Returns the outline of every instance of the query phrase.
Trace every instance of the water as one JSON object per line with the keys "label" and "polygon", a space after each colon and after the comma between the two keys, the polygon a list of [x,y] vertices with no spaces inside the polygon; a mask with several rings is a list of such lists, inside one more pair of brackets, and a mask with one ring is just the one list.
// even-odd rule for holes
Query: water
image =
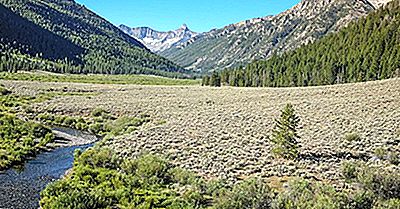
{"label": "water", "polygon": [[27,162],[22,169],[10,169],[0,174],[0,209],[29,209],[33,208],[35,209],[39,208],[40,193],[49,183],[61,178],[67,170],[71,168],[74,160],[73,155],[75,149],[85,150],[93,145],[83,145],[81,146],[75,146],[58,148],[50,152],[40,154],[34,159]]}

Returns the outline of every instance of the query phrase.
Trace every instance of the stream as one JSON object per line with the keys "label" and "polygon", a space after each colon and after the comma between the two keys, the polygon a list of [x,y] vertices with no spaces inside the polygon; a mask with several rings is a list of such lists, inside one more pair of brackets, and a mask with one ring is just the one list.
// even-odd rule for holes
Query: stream
{"label": "stream", "polygon": [[[12,168],[0,173],[0,209],[35,209],[39,208],[40,193],[46,186],[48,184],[61,178],[65,173],[68,170],[72,167],[74,158],[73,154],[76,149],[84,150],[93,146],[93,142],[92,144],[85,145],[65,146],[57,148],[49,152],[45,152],[38,155],[33,159],[26,162],[24,166],[20,169]],[[56,131],[76,137],[87,136],[89,135],[81,132],[71,129],[57,128]]]}

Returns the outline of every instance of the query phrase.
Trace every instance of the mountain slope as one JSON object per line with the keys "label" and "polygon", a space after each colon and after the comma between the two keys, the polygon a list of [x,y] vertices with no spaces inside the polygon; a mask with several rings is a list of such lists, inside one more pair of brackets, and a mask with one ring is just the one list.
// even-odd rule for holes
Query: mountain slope
{"label": "mountain slope", "polygon": [[[78,59],[83,65],[74,71],[89,73],[107,73],[116,74],[147,73],[156,74],[164,72],[184,72],[182,68],[168,60],[150,52],[143,44],[123,32],[104,19],[72,0],[0,0],[0,3],[16,14],[7,14],[8,21],[2,21],[2,28],[6,28],[14,30],[18,30],[18,37],[13,37],[9,30],[0,31],[1,38],[1,45],[6,48],[15,48],[13,41],[21,46],[16,49],[22,54],[27,54],[25,49],[28,48],[33,52],[44,52],[49,49],[43,49],[38,51],[37,45],[42,45],[47,47],[54,51],[66,51],[65,47],[60,48],[53,44],[57,38],[61,38],[80,48],[84,49],[84,53],[66,55],[67,60],[71,61]],[[20,43],[22,36],[32,36],[32,30],[25,30],[28,23],[33,24],[41,28],[42,34],[48,34],[45,39],[35,39],[26,38]],[[51,61],[55,61],[61,57],[55,55]],[[22,26],[14,28],[17,22]],[[47,55],[42,58],[49,58]],[[23,22],[21,18],[25,19]]]}
{"label": "mountain slope", "polygon": [[[0,32],[1,42],[13,44],[15,48],[24,48],[25,46],[24,52],[34,56],[41,53],[43,58],[50,59],[62,59],[66,57],[77,62],[77,56],[83,53],[84,49],[63,38],[40,27],[12,12],[12,11],[0,4]],[[36,34],[34,35],[26,35],[28,34]],[[64,50],[56,50],[58,49],[66,49]]]}
{"label": "mountain slope", "polygon": [[363,16],[374,10],[374,6],[366,0],[302,0],[298,5],[276,16],[270,16],[246,21],[236,24],[230,25],[222,29],[214,30],[196,37],[187,44],[175,47],[160,53],[164,56],[187,68],[208,70],[216,68],[222,68],[235,66],[247,63],[253,60],[268,58],[275,53],[280,53],[297,48],[302,45],[316,40],[328,33],[336,31],[346,25],[350,22]]}
{"label": "mountain slope", "polygon": [[152,29],[147,27],[143,27],[131,28],[124,25],[120,25],[119,28],[128,34],[137,39],[152,51],[157,53],[165,50],[172,47],[176,46],[185,42],[192,38],[197,37],[198,33],[192,31],[188,28],[186,24],[184,24],[178,29],[173,31],[163,32],[156,31]]}
{"label": "mountain slope", "polygon": [[[369,81],[396,77],[400,77],[400,0],[395,0],[386,6],[351,24],[337,33],[332,33],[313,43],[299,48],[291,52],[287,52],[280,56],[273,56],[268,60],[255,62],[244,67],[231,70],[226,70],[221,73],[221,77],[222,83],[234,86],[269,86],[273,87],[282,86],[300,86],[323,85]],[[213,86],[219,76],[214,73],[212,77]]]}

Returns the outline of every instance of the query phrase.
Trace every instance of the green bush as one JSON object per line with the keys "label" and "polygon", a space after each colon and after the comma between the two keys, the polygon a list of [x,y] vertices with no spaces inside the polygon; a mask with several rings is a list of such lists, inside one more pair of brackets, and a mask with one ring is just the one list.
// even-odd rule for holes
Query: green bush
{"label": "green bush", "polygon": [[384,199],[399,198],[400,196],[400,174],[395,172],[390,172],[385,170],[368,167],[363,167],[361,172],[359,172],[358,176],[358,180],[366,189],[370,191],[377,196]]}
{"label": "green bush", "polygon": [[103,131],[104,133],[104,128],[103,124],[99,123],[92,123],[94,124],[90,124],[88,127],[88,131],[91,133],[98,135],[102,135]]}
{"label": "green bush", "polygon": [[391,199],[383,201],[378,201],[378,202],[374,208],[375,209],[399,209],[400,207],[400,199],[398,198],[393,198],[395,199]]}
{"label": "green bush", "polygon": [[342,165],[342,174],[346,180],[350,181],[356,179],[357,177],[357,169],[358,165],[356,163],[352,162],[344,162]]}
{"label": "green bush", "polygon": [[109,114],[108,112],[101,108],[97,108],[95,109],[91,112],[91,116],[94,117],[103,117],[101,116]]}
{"label": "green bush", "polygon": [[133,132],[134,131],[140,126],[149,121],[149,119],[147,118],[138,118],[124,116],[112,121],[107,122],[105,128],[110,134],[115,135],[120,135]]}
{"label": "green bush", "polygon": [[350,142],[355,141],[360,141],[361,139],[361,138],[358,133],[350,133],[346,135],[345,136],[345,140]]}
{"label": "green bush", "polygon": [[68,116],[64,118],[63,125],[64,125],[68,127],[74,127],[76,122],[75,118],[71,117],[68,117]]}
{"label": "green bush", "polygon": [[383,148],[376,148],[374,152],[375,156],[382,160],[384,160],[386,155],[386,150]]}
{"label": "green bush", "polygon": [[33,155],[41,148],[54,140],[54,136],[51,131],[51,130],[39,124],[30,121],[26,122],[16,117],[15,115],[6,113],[0,113],[0,171],[14,165],[22,163],[29,155]]}
{"label": "green bush", "polygon": [[393,164],[394,165],[398,165],[396,166],[400,165],[400,157],[398,152],[390,152],[388,156],[388,158],[389,162]]}
{"label": "green bush", "polygon": [[3,87],[5,86],[0,85],[0,96],[4,96],[9,94],[12,92],[10,91],[5,88]]}
{"label": "green bush", "polygon": [[219,198],[216,201],[215,209],[259,209],[270,208],[273,197],[270,189],[268,185],[260,180],[256,179],[251,179],[234,186],[232,190],[228,191]]}

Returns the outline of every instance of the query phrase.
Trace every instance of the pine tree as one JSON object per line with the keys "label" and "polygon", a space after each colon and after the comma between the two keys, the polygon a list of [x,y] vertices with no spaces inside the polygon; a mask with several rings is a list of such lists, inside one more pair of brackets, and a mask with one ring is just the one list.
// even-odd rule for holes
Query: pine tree
{"label": "pine tree", "polygon": [[210,85],[216,87],[220,87],[221,85],[221,80],[220,75],[216,72],[214,72],[211,76],[210,81]]}
{"label": "pine tree", "polygon": [[210,84],[210,79],[208,75],[204,75],[206,76],[203,76],[202,81],[202,86],[209,86]]}
{"label": "pine tree", "polygon": [[298,147],[298,143],[299,137],[296,130],[300,121],[299,117],[295,115],[294,107],[290,104],[287,104],[283,111],[282,109],[281,115],[279,120],[276,120],[276,126],[273,132],[271,140],[273,144],[273,148],[272,151],[274,155],[278,157],[282,157],[286,159],[296,159],[299,154]]}

